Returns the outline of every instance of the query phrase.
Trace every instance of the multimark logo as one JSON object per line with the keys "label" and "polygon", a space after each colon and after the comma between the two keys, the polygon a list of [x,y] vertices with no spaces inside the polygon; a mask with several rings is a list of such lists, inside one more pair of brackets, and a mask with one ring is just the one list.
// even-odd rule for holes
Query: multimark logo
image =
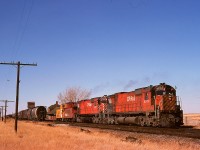
{"label": "multimark logo", "polygon": [[135,101],[135,96],[128,96],[127,98],[127,102],[131,101]]}

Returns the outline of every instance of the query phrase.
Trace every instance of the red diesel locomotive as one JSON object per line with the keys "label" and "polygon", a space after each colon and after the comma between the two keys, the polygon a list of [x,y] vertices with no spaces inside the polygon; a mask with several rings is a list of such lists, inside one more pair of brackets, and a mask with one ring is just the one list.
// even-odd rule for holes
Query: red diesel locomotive
{"label": "red diesel locomotive", "polygon": [[87,122],[109,124],[133,124],[143,126],[169,127],[173,127],[183,125],[183,112],[181,108],[180,103],[176,95],[176,90],[171,86],[164,83],[159,84],[159,85],[140,88],[130,92],[122,92],[107,96],[107,95],[90,99],[78,101],[77,103],[72,102],[61,105],[60,109],[56,113],[56,118],[60,120],[64,120],[80,122]]}

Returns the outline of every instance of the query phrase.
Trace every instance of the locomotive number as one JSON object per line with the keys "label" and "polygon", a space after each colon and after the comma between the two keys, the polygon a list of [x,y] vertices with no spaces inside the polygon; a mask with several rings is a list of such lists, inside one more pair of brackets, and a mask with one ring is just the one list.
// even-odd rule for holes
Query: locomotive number
{"label": "locomotive number", "polygon": [[131,101],[135,101],[135,96],[128,96],[127,98],[127,102]]}

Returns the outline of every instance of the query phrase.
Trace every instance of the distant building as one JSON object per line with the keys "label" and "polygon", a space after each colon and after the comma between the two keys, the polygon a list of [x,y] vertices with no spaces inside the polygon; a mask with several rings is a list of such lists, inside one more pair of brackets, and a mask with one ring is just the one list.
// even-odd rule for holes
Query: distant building
{"label": "distant building", "polygon": [[34,108],[35,106],[35,102],[27,102],[27,108],[30,109]]}

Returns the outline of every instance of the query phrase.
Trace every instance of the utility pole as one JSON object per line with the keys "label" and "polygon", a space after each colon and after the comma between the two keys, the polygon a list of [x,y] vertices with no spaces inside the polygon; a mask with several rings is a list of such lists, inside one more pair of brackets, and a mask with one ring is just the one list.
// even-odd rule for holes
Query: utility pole
{"label": "utility pole", "polygon": [[15,117],[15,130],[17,133],[17,129],[18,115],[18,109],[19,95],[19,90],[20,76],[20,67],[23,66],[37,66],[37,64],[29,64],[21,63],[19,60],[17,63],[13,62],[9,63],[5,63],[4,61],[4,63],[0,63],[0,64],[7,65],[12,65],[17,66],[17,76],[16,91],[16,102]]}
{"label": "utility pole", "polygon": [[1,106],[0,105],[1,109],[2,120],[3,122],[3,107],[5,106]]}
{"label": "utility pole", "polygon": [[5,102],[5,114],[4,112],[5,116],[4,121],[6,124],[6,118],[7,106],[8,108],[7,103],[9,102],[13,102],[15,101],[4,100],[0,100],[1,102]]}

